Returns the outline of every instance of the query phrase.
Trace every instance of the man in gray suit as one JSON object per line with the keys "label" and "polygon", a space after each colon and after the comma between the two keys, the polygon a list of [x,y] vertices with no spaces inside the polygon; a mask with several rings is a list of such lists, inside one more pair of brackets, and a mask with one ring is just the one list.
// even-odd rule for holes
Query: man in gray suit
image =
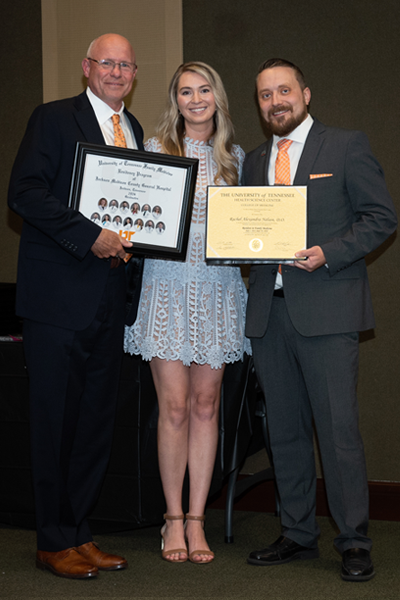
{"label": "man in gray suit", "polygon": [[373,328],[375,324],[364,257],[385,241],[396,228],[397,220],[393,204],[386,187],[382,170],[372,153],[367,138],[363,133],[326,127],[308,114],[311,93],[299,68],[283,59],[272,59],[261,65],[257,78],[257,93],[260,109],[273,137],[245,157],[242,185],[273,185],[277,180],[278,141],[290,140],[286,158],[291,172],[287,183],[308,187],[307,249],[300,249],[296,256],[307,258],[278,269],[278,265],[253,266],[250,272],[246,335],[251,338],[256,372],[265,397],[276,480],[281,502],[282,534],[276,542],[264,549],[250,553],[248,563],[266,566],[317,557],[319,529],[315,519],[316,483],[312,420],[316,425],[330,510],[340,531],[334,542],[342,557],[342,579],[352,581],[366,581],[375,576],[370,554],[372,542],[368,536],[368,488],[363,444],[359,433],[356,389],[358,369],[358,332]]}

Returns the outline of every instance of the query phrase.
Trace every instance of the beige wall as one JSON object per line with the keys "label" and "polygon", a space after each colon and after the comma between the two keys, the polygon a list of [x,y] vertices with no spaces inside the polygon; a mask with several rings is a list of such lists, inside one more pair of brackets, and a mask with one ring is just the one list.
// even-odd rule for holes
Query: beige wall
{"label": "beige wall", "polygon": [[82,74],[81,62],[91,41],[96,37],[107,32],[120,33],[130,40],[136,52],[138,72],[133,89],[125,103],[142,124],[146,140],[153,135],[155,124],[164,107],[168,85],[172,75],[182,60],[182,0],[19,0],[5,5],[0,24],[1,37],[9,49],[10,59],[7,64],[3,79],[9,83],[2,92],[2,110],[0,114],[2,141],[0,148],[0,161],[2,165],[0,172],[0,282],[16,282],[17,262],[21,219],[7,208],[6,199],[11,168],[29,117],[35,107],[40,103],[78,94],[85,88],[85,80]]}
{"label": "beige wall", "polygon": [[128,38],[135,49],[138,68],[138,72],[132,92],[126,101],[127,106],[135,115],[143,126],[146,139],[153,134],[155,123],[165,104],[166,93],[171,76],[182,61],[182,11],[181,0],[89,0],[42,0],[43,79],[43,97],[45,102],[79,94],[86,86],[84,77],[80,77],[82,60],[91,41],[103,33],[110,32],[118,33]]}

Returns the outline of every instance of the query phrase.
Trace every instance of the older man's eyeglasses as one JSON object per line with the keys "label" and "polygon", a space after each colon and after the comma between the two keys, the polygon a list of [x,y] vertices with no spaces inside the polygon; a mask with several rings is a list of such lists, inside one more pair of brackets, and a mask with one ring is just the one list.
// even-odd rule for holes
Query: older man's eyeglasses
{"label": "older man's eyeglasses", "polygon": [[112,72],[117,65],[121,71],[128,73],[135,73],[137,69],[137,65],[133,63],[127,62],[116,62],[109,59],[98,60],[88,57],[86,58],[90,61],[96,62],[102,70]]}

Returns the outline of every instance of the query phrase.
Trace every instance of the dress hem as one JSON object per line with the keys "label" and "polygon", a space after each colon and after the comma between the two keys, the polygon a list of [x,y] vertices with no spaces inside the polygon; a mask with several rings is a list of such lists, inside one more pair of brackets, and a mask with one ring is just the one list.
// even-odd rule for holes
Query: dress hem
{"label": "dress hem", "polygon": [[142,360],[149,362],[154,358],[159,358],[160,360],[173,361],[178,361],[182,362],[183,366],[189,366],[193,363],[197,364],[201,366],[208,364],[212,369],[221,369],[224,365],[231,364],[241,361],[242,363],[244,360],[244,355],[246,354],[251,357],[252,353],[245,350],[241,355],[230,358],[218,365],[212,364],[206,360],[200,362],[193,360],[189,362],[182,359],[178,357],[174,358],[167,358],[154,355],[150,357],[144,357],[140,351],[136,352],[128,350],[123,351],[128,354],[137,356],[141,356]]}

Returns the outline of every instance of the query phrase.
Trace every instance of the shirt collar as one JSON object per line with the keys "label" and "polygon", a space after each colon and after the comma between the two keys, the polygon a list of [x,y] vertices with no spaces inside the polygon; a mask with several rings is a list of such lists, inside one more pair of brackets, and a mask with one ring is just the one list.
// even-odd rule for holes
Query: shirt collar
{"label": "shirt collar", "polygon": [[289,139],[299,143],[304,144],[307,138],[309,132],[312,126],[314,121],[310,114],[308,114],[305,120],[295,129],[289,134],[285,136],[279,137],[275,135],[273,137],[273,142],[275,146],[280,139]]}
{"label": "shirt collar", "polygon": [[125,106],[123,101],[120,111],[113,110],[110,106],[103,101],[91,91],[90,87],[87,87],[86,92],[89,100],[95,113],[98,122],[101,127],[107,120],[111,118],[113,114],[122,114]]}

